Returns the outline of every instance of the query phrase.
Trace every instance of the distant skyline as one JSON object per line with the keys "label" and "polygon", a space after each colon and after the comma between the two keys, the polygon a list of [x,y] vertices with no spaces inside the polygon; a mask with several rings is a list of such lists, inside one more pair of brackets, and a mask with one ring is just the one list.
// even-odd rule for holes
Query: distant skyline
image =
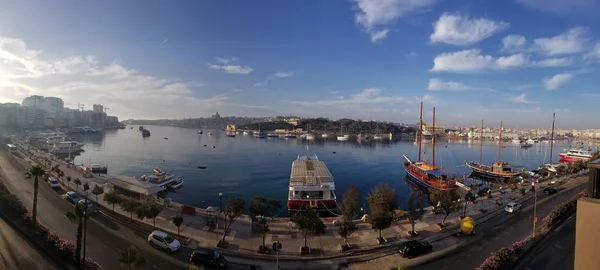
{"label": "distant skyline", "polygon": [[113,0],[92,2],[0,1],[0,102],[19,102],[29,95],[55,96],[63,99],[66,107],[75,108],[77,103],[84,103],[87,110],[94,104],[102,104],[109,109],[108,113],[123,119],[177,119],[209,116],[218,111],[224,116],[261,116],[294,115],[309,117],[347,118],[412,123],[417,121],[420,101],[425,103],[425,119],[431,121],[431,109],[435,105],[439,124],[446,126],[472,126],[485,119],[487,126],[497,126],[501,119],[507,127],[548,128],[551,124],[553,111],[557,116],[557,128],[600,128],[592,115],[600,98],[597,74],[600,64],[600,16],[600,2],[592,0],[557,0],[451,1],[429,0],[235,1],[124,2]]}

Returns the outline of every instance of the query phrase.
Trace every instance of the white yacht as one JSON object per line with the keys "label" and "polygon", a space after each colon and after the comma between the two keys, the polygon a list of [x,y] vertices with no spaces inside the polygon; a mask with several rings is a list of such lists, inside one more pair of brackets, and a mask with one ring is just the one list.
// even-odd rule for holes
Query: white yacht
{"label": "white yacht", "polygon": [[67,154],[80,152],[82,149],[80,148],[84,145],[77,142],[65,141],[61,142],[59,142],[52,145],[54,146],[50,149],[50,153],[55,154]]}
{"label": "white yacht", "polygon": [[519,139],[512,139],[512,143],[515,144],[521,144],[521,140]]}

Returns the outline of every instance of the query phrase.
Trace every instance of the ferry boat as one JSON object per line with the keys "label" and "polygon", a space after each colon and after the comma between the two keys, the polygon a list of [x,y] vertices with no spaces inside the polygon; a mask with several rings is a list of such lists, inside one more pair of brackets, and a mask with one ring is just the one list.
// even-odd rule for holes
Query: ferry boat
{"label": "ferry boat", "polygon": [[151,135],[149,131],[150,130],[144,129],[142,131],[142,136],[145,137],[149,137]]}
{"label": "ferry boat", "polygon": [[182,180],[171,173],[166,173],[157,168],[155,168],[152,175],[142,175],[141,177],[141,181],[147,182],[158,186],[162,188],[162,190],[166,190],[171,184],[176,183],[181,183],[182,186],[183,184],[183,180]]}
{"label": "ferry boat", "polygon": [[[502,121],[501,121],[498,139],[498,159],[496,163],[489,165],[483,164],[482,159],[483,140],[480,140],[480,159],[479,163],[473,162],[469,162],[465,164],[472,170],[472,174],[478,176],[486,178],[500,180],[518,176],[522,172],[513,169],[513,167],[506,162],[501,162],[501,154],[502,132]],[[483,138],[483,121],[482,119],[481,133],[480,138]]]}
{"label": "ferry boat", "polygon": [[[404,155],[403,156],[405,160],[404,167],[407,175],[407,179],[427,193],[428,193],[433,189],[448,190],[455,189],[457,180],[444,170],[435,165],[435,138],[433,139],[432,156],[432,164],[421,160],[422,133],[422,101],[421,103],[420,120],[418,142],[419,148],[418,161],[413,161]],[[435,106],[433,112],[433,126],[435,131]]]}
{"label": "ferry boat", "polygon": [[107,173],[107,166],[105,165],[97,164],[93,164],[92,166],[91,164],[91,169],[92,173],[105,174]]}
{"label": "ferry boat", "polygon": [[324,162],[318,159],[316,155],[298,156],[292,164],[287,205],[289,214],[291,215],[297,212],[305,211],[308,209],[313,209],[325,215],[335,214],[337,210],[334,179]]}
{"label": "ferry boat", "polygon": [[77,153],[82,151],[81,147],[83,145],[77,142],[67,141],[62,141],[64,142],[59,142],[52,145],[54,146],[50,149],[50,153],[55,154],[66,154]]}
{"label": "ferry boat", "polygon": [[566,153],[560,153],[559,155],[561,160],[563,161],[570,162],[574,162],[581,161],[586,162],[590,160],[594,154],[590,151],[579,148],[569,149]]}

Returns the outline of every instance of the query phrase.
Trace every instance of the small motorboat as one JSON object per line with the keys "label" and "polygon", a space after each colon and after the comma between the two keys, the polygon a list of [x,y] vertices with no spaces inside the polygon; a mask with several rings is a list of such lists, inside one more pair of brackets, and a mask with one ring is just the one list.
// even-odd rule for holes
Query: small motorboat
{"label": "small motorboat", "polygon": [[165,140],[168,140],[168,137],[164,137]]}
{"label": "small motorboat", "polygon": [[170,189],[177,189],[182,187],[184,182],[181,178],[177,178],[173,180],[174,181],[170,183],[169,186]]}
{"label": "small motorboat", "polygon": [[205,169],[208,167],[206,166],[197,166],[198,169]]}

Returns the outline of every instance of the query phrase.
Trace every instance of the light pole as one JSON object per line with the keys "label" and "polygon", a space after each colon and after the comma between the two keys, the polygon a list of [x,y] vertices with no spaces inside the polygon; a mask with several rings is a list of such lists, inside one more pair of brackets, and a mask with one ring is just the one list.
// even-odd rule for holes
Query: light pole
{"label": "light pole", "polygon": [[222,203],[222,199],[223,193],[221,192],[218,193],[220,204],[219,212],[223,213],[221,212],[223,212],[222,208],[223,209]]}
{"label": "light pole", "polygon": [[537,189],[535,187],[535,182],[532,182],[532,187],[534,190],[534,206],[533,223],[533,227],[532,236],[535,236],[535,231],[536,227],[535,227],[537,220],[536,214],[537,198]]}

